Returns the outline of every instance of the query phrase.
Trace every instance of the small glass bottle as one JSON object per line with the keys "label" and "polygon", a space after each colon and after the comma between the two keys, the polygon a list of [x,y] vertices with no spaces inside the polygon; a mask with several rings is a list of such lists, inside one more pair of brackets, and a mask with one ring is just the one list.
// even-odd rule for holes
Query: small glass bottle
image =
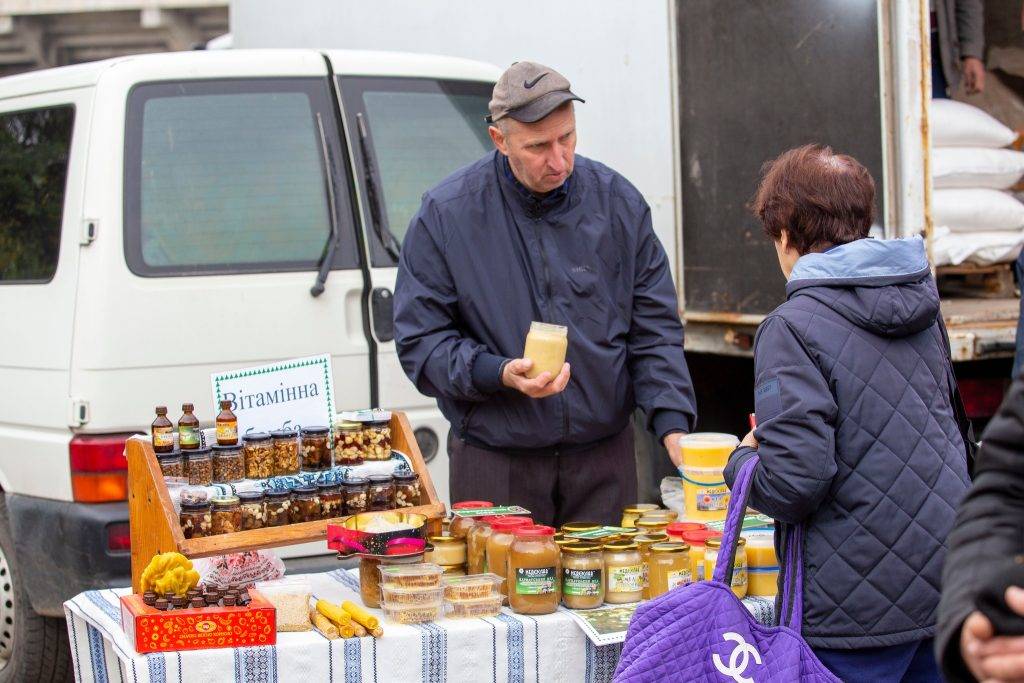
{"label": "small glass bottle", "polygon": [[220,413],[217,415],[215,423],[216,433],[216,440],[219,445],[236,445],[238,442],[238,427],[237,418],[232,411],[232,401],[228,400],[220,400]]}
{"label": "small glass bottle", "polygon": [[184,403],[182,406],[183,413],[178,422],[178,434],[179,448],[183,450],[191,450],[199,448],[201,443],[199,425],[199,421],[193,413],[195,407],[190,403]]}
{"label": "small glass bottle", "polygon": [[381,511],[393,509],[394,505],[395,487],[392,475],[371,475],[369,478],[369,487],[368,491],[369,509],[372,511]]}
{"label": "small glass bottle", "polygon": [[157,416],[151,426],[151,435],[153,448],[156,453],[171,453],[174,449],[174,441],[173,437],[174,425],[167,417],[167,406],[157,406],[155,410]]}

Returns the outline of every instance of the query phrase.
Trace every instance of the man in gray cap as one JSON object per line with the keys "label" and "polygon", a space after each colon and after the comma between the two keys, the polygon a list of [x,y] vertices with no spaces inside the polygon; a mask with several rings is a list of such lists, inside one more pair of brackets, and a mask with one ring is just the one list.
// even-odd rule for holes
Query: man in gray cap
{"label": "man in gray cap", "polygon": [[[680,452],[673,436],[692,430],[696,417],[694,393],[683,353],[683,332],[667,258],[652,229],[650,209],[640,193],[625,178],[601,164],[575,154],[576,136],[573,93],[567,79],[551,68],[531,62],[517,62],[503,74],[494,88],[488,121],[496,150],[428,190],[404,240],[395,295],[395,337],[402,366],[421,392],[436,397],[452,428],[449,443],[451,500],[479,499],[526,506],[538,522],[559,525],[570,520],[616,521],[622,508],[635,501],[637,486],[631,416],[637,404],[646,412],[649,428],[663,441],[677,465]],[[568,327],[567,361],[560,371],[530,378],[531,361],[523,358],[524,341],[533,320]]]}

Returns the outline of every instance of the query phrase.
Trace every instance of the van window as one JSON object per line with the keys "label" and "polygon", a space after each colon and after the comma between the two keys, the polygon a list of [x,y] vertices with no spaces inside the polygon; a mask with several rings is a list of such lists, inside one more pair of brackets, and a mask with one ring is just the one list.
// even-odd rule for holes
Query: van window
{"label": "van window", "polygon": [[[126,130],[125,221],[126,255],[130,268],[139,275],[170,275],[316,269],[330,234],[329,208],[319,116],[328,146],[326,157],[331,164],[339,203],[347,201],[347,186],[335,122],[325,79],[259,79],[146,84],[136,87],[130,94]],[[337,210],[341,240],[333,268],[358,268],[354,228],[347,203]]]}
{"label": "van window", "polygon": [[[414,215],[419,209],[423,193],[460,168],[478,160],[492,149],[485,120],[493,84],[483,82],[393,78],[348,77],[341,80],[348,113],[361,112],[365,116],[380,186],[378,190],[384,207],[385,226],[400,245]],[[375,265],[393,265],[395,261],[380,249],[373,252]]]}
{"label": "van window", "polygon": [[47,282],[53,278],[58,264],[63,207],[75,109],[71,105],[11,113],[0,114],[0,283]]}

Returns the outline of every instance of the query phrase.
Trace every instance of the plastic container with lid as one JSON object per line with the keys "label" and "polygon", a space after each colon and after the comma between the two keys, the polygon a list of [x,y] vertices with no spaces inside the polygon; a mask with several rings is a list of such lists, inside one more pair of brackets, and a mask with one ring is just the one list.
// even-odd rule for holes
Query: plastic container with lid
{"label": "plastic container with lid", "polygon": [[245,479],[245,469],[241,446],[235,445],[223,445],[218,443],[212,446],[213,457],[212,462],[212,471],[213,483],[221,484],[236,483]]}
{"label": "plastic container with lid", "polygon": [[650,534],[640,534],[631,539],[637,543],[642,562],[642,583],[643,589],[642,596],[645,600],[650,598],[649,589],[649,550],[652,545],[669,541],[667,534],[658,532]]}
{"label": "plastic container with lid", "polygon": [[182,478],[186,477],[185,470],[185,463],[182,452],[172,446],[170,452],[158,453],[157,458],[161,471],[163,477]]}
{"label": "plastic container with lid", "polygon": [[419,505],[420,501],[420,481],[419,477],[415,472],[407,471],[397,472],[393,475],[395,489],[395,508],[413,507]]}
{"label": "plastic container with lid", "polygon": [[572,609],[589,609],[599,607],[604,603],[605,591],[603,574],[604,570],[603,548],[598,543],[577,543],[562,547],[561,552],[562,572],[561,591],[563,604]]}
{"label": "plastic container with lid", "polygon": [[292,500],[290,510],[290,523],[295,524],[320,520],[321,516],[320,503],[316,487],[310,486],[303,486],[293,489]]}
{"label": "plastic container with lid", "polygon": [[395,485],[392,475],[371,475],[368,479],[368,495],[369,509],[372,511],[381,511],[394,509],[395,505]]}
{"label": "plastic container with lid", "polygon": [[444,588],[408,588],[389,585],[381,585],[381,591],[382,603],[385,607],[390,606],[421,605],[435,605],[441,602]]}
{"label": "plastic container with lid", "polygon": [[241,529],[246,530],[259,529],[266,526],[267,516],[265,502],[265,497],[262,491],[248,491],[238,493],[242,515],[241,518]]}
{"label": "plastic container with lid", "polygon": [[212,507],[211,512],[212,535],[232,533],[242,530],[242,513],[238,496],[229,495],[213,498],[211,502]]}
{"label": "plastic container with lid", "polygon": [[401,624],[410,624],[434,621],[441,617],[443,610],[443,601],[436,604],[430,605],[387,605],[382,608],[387,619],[393,622]]}
{"label": "plastic container with lid", "polygon": [[711,539],[719,539],[723,536],[721,532],[708,529],[684,532],[681,537],[682,541],[686,543],[691,547],[689,551],[691,566],[691,571],[694,581],[701,581],[711,577],[705,577],[704,572],[704,554],[706,542]]}
{"label": "plastic container with lid", "polygon": [[655,598],[681,585],[693,582],[692,570],[689,557],[689,545],[679,542],[654,543],[649,549],[648,563],[649,567],[649,598]]}
{"label": "plastic container with lid", "polygon": [[320,515],[321,519],[332,519],[340,517],[344,515],[344,499],[340,484],[332,482],[325,482],[318,484],[317,489],[320,504]]}
{"label": "plastic container with lid", "polygon": [[184,539],[199,538],[212,535],[212,524],[211,505],[208,501],[204,500],[190,503],[181,502],[179,519]]}
{"label": "plastic container with lid", "polygon": [[334,459],[336,465],[355,465],[362,464],[364,447],[363,438],[363,425],[358,421],[344,420],[334,425]]}
{"label": "plastic container with lid", "polygon": [[322,471],[332,468],[332,450],[330,442],[329,428],[325,426],[306,426],[301,429],[301,471]]}
{"label": "plastic container with lid", "polygon": [[186,467],[190,485],[207,486],[213,484],[213,472],[211,451],[209,447],[197,447],[188,451],[186,455]]}
{"label": "plastic container with lid", "polygon": [[689,520],[724,520],[729,500],[729,490],[725,482],[723,472],[730,455],[740,442],[734,435],[718,433],[693,433],[678,437],[682,455],[682,464],[680,471],[683,482],[685,517]]}
{"label": "plastic container with lid", "polygon": [[742,533],[746,541],[746,552],[748,563],[748,595],[763,597],[773,597],[777,595],[779,570],[780,569],[774,543],[774,533],[770,531],[750,531]]}
{"label": "plastic container with lid", "polygon": [[[488,571],[501,576],[507,576],[507,561],[508,551],[515,537],[514,533],[515,529],[524,526],[530,525],[534,522],[530,518],[517,516],[493,517],[490,526],[490,533],[485,537],[484,556],[481,571]],[[506,594],[507,590],[502,585],[502,592]],[[479,526],[470,531],[475,532]]]}
{"label": "plastic container with lid", "polygon": [[442,577],[445,599],[451,602],[471,600],[502,595],[500,588],[505,581],[503,577],[490,573],[472,574],[460,577]]}
{"label": "plastic container with lid", "polygon": [[273,467],[273,475],[278,476],[299,474],[300,469],[299,446],[298,432],[289,430],[279,430],[271,432],[274,462]]}
{"label": "plastic container with lid", "polygon": [[380,567],[380,585],[402,588],[440,588],[443,571],[440,566],[432,563],[416,562],[418,563],[389,565]]}
{"label": "plastic container with lid", "polygon": [[[449,534],[457,538],[465,538],[469,530],[474,525],[474,518],[453,515],[449,528]],[[487,501],[463,501],[452,504],[452,510],[461,510],[482,509],[495,507],[493,502]]]}
{"label": "plastic container with lid", "polygon": [[342,492],[344,499],[345,514],[350,515],[361,513],[369,510],[368,490],[369,486],[369,480],[364,477],[351,477],[342,480]]}
{"label": "plastic container with lid", "polygon": [[509,606],[518,614],[548,614],[556,611],[560,600],[560,588],[561,564],[560,551],[553,539],[554,529],[546,526],[530,525],[516,528],[515,537],[508,554],[508,592]]}
{"label": "plastic container with lid", "polygon": [[465,565],[467,560],[467,551],[465,539],[459,539],[449,535],[434,535],[427,538],[433,549],[425,552],[425,561],[445,566]]}
{"label": "plastic container with lid", "polygon": [[616,541],[604,544],[605,578],[605,602],[609,604],[623,604],[641,601],[643,592],[643,565],[638,544],[634,541]]}
{"label": "plastic container with lid", "polygon": [[567,350],[567,343],[568,327],[535,321],[531,325],[525,341],[523,357],[532,361],[533,365],[525,375],[532,380],[545,372],[550,373],[552,379],[558,376],[564,366]]}
{"label": "plastic container with lid", "polygon": [[696,531],[707,529],[705,524],[694,522],[672,522],[666,527],[665,532],[675,541],[682,541],[682,536],[685,532]]}
{"label": "plastic container with lid", "polygon": [[[360,596],[366,607],[379,608],[381,603],[381,583],[382,579],[381,570],[398,566],[422,566],[423,553],[412,553],[407,555],[397,556],[388,556],[366,555],[361,556],[359,565],[360,585]],[[439,581],[434,584],[420,585],[414,582],[406,582],[400,583],[393,581],[387,585],[397,588],[417,588],[421,589],[440,588]]]}
{"label": "plastic container with lid", "polygon": [[656,504],[637,503],[625,508],[624,507],[622,519],[620,526],[626,528],[633,528],[636,521],[646,512],[661,509]]}
{"label": "plastic container with lid", "polygon": [[254,432],[243,436],[243,456],[245,463],[245,477],[249,479],[264,479],[273,476],[274,466],[273,448],[270,435],[264,432]]}
{"label": "plastic container with lid", "polygon": [[290,510],[292,503],[290,490],[287,489],[283,490],[273,490],[267,492],[265,503],[267,518],[266,527],[272,527],[283,526],[290,523]]}
{"label": "plastic container with lid", "polygon": [[[747,596],[748,589],[748,580],[746,547],[746,538],[739,537],[737,543],[731,587],[735,595],[741,599]],[[707,540],[704,553],[704,576],[708,579],[713,577],[721,546],[721,538]]]}
{"label": "plastic container with lid", "polygon": [[462,601],[445,603],[445,610],[447,618],[478,618],[495,617],[500,615],[503,597],[499,594],[495,595]]}

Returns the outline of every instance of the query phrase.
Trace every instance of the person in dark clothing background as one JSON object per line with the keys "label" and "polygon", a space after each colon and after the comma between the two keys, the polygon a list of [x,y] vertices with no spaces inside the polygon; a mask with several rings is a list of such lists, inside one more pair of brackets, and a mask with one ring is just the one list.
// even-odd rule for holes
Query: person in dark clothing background
{"label": "person in dark clothing background", "polygon": [[[996,636],[992,622],[977,609],[976,602],[990,582],[1006,582],[1006,561],[1024,553],[1024,377],[1018,376],[983,436],[976,464],[973,484],[958,513],[956,525],[949,538],[949,550],[944,568],[936,650],[945,676],[951,682],[982,680],[991,682],[1024,680],[1024,636]],[[1006,591],[1003,597],[1011,610],[1024,619],[1024,587],[1019,583]]]}
{"label": "person in dark clothing background", "polygon": [[[413,219],[402,248],[394,301],[397,351],[404,369],[420,391],[436,398],[451,427],[449,442],[451,500],[479,499],[526,506],[538,522],[559,524],[575,519],[612,523],[636,495],[637,483],[631,416],[637,404],[647,413],[648,426],[665,445],[677,466],[681,456],[674,435],[691,431],[696,418],[694,393],[683,352],[683,330],[667,257],[652,228],[650,208],[635,187],[615,171],[575,153],[576,135],[573,101],[580,101],[562,74],[533,62],[518,62],[497,81],[489,107],[490,134],[497,150],[449,177],[424,195],[420,210]],[[568,359],[558,376],[526,377],[531,362],[522,358],[531,321],[568,326]]]}
{"label": "person in dark clothing background", "polygon": [[859,162],[826,147],[810,145],[784,153],[767,164],[752,207],[774,242],[787,284],[787,300],[765,318],[755,337],[755,410],[757,426],[733,453],[724,474],[730,487],[746,460],[759,456],[751,486],[750,505],[784,525],[804,525],[804,617],[801,633],[823,663],[844,681],[939,680],[932,648],[942,560],[957,506],[968,486],[966,450],[952,406],[949,349],[942,330],[937,291],[921,239],[879,240],[869,238],[875,195],[873,178]]}
{"label": "person in dark clothing background", "polygon": [[949,98],[956,90],[962,77],[968,95],[983,92],[985,83],[984,48],[984,9],[983,0],[930,0],[932,83],[932,98]]}

